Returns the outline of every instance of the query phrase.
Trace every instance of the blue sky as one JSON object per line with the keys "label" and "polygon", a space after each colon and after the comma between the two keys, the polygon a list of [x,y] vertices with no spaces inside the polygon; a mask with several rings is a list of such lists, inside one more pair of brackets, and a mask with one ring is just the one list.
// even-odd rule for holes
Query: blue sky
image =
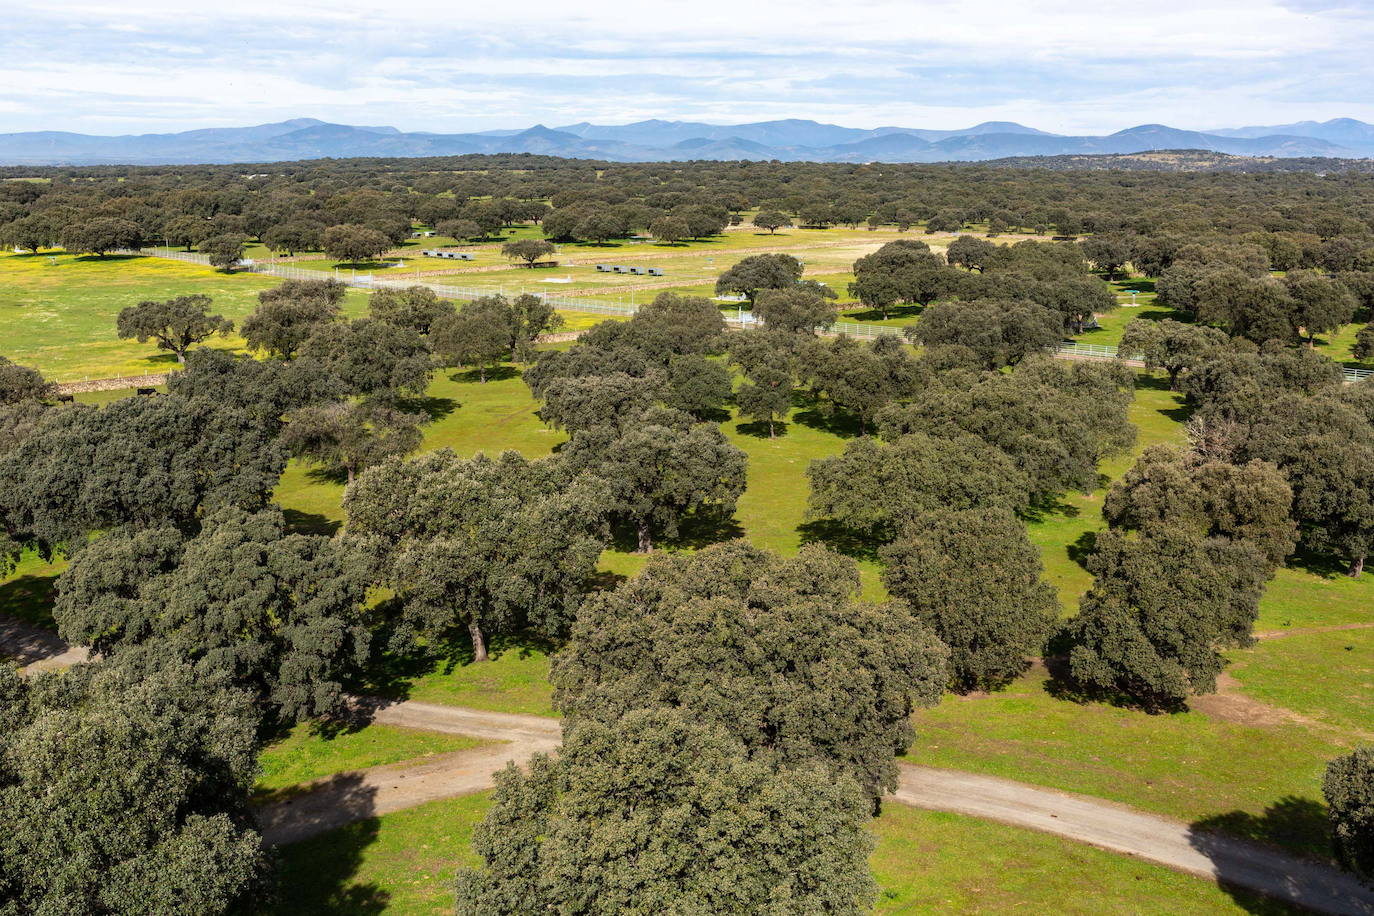
{"label": "blue sky", "polygon": [[1349,116],[1374,121],[1374,0],[1074,0],[759,2],[753,0],[494,2],[408,0],[399,8],[353,0],[238,0],[231,4],[74,1],[44,7],[6,3],[0,46],[0,132],[53,129],[97,133],[141,133],[260,123],[299,116],[443,132],[577,122],[620,123],[654,117],[727,123],[797,116],[852,126],[963,127],[983,120],[1006,119],[1061,133],[1102,133],[1150,121],[1197,129]]}

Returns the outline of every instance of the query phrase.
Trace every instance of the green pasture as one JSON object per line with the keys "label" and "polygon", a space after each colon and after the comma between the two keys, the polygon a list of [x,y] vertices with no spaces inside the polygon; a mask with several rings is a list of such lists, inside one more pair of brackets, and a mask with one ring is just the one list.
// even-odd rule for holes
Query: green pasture
{"label": "green pasture", "polygon": [[[1374,742],[1374,628],[1318,632],[1295,632],[1280,638],[1263,639],[1251,648],[1233,651],[1231,672],[1240,682],[1247,694],[1269,704],[1294,711],[1341,730],[1360,732]],[[1374,620],[1367,613],[1362,623],[1374,625]]]}
{"label": "green pasture", "polygon": [[[279,279],[246,273],[225,274],[207,267],[160,258],[110,255],[78,257],[59,252],[36,255],[0,254],[0,339],[4,339],[3,356],[38,369],[55,382],[164,372],[175,366],[175,357],[152,344],[116,338],[115,321],[120,309],[147,300],[158,300],[200,293],[212,297],[214,311],[238,323],[257,306],[257,293],[280,283]],[[349,291],[345,308],[351,315],[365,312],[366,293]],[[211,347],[241,348],[242,340],[233,335],[210,341]]]}

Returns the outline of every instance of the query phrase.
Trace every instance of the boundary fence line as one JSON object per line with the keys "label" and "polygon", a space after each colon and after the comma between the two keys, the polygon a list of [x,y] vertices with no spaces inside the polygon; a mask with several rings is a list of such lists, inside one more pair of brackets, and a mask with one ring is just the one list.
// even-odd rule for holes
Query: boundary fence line
{"label": "boundary fence line", "polygon": [[[241,265],[252,272],[289,279],[336,279],[351,287],[365,289],[395,288],[400,289],[418,285],[428,287],[441,297],[467,300],[507,292],[511,295],[535,295],[557,309],[597,314],[634,315],[640,305],[626,300],[592,301],[578,297],[559,296],[543,290],[499,290],[451,285],[418,280],[384,279],[368,274],[343,274],[339,271],[318,271],[293,266],[289,264],[242,261]],[[1117,347],[1076,342],[1064,342],[1051,350],[1056,357],[1070,359],[1124,359],[1139,363],[1139,356],[1121,354]],[[903,328],[838,321],[830,327],[829,332],[864,339],[903,335]],[[172,259],[209,267],[209,256],[201,253],[152,248],[123,252]],[[1346,383],[1358,382],[1374,376],[1374,370],[1342,367]],[[738,327],[754,327],[757,323],[740,310],[734,317],[724,315],[727,324]]]}

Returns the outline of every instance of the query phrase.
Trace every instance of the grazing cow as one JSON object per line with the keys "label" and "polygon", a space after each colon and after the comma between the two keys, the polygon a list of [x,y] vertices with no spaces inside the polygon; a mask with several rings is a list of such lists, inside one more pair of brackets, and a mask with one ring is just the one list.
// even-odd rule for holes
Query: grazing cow
{"label": "grazing cow", "polygon": [[155,387],[138,387],[136,390],[136,394],[140,396],[153,396],[157,393]]}
{"label": "grazing cow", "polygon": [[74,403],[74,396],[71,394],[56,394],[56,400],[58,404],[67,403]]}

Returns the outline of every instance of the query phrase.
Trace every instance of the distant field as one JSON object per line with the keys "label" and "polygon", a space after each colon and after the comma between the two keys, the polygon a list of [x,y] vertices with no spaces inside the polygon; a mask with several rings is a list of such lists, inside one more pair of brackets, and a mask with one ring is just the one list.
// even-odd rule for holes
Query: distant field
{"label": "distant field", "polygon": [[[175,358],[152,344],[116,338],[115,319],[121,309],[145,300],[158,300],[201,293],[213,299],[212,309],[237,323],[257,306],[257,292],[279,284],[281,280],[248,273],[227,274],[193,264],[151,257],[75,257],[67,254],[19,255],[0,252],[0,353],[17,362],[37,367],[53,380],[67,381],[162,372],[175,365]],[[350,290],[345,309],[358,315],[365,311],[366,294]],[[238,336],[213,339],[209,345],[228,349],[243,346]]]}

